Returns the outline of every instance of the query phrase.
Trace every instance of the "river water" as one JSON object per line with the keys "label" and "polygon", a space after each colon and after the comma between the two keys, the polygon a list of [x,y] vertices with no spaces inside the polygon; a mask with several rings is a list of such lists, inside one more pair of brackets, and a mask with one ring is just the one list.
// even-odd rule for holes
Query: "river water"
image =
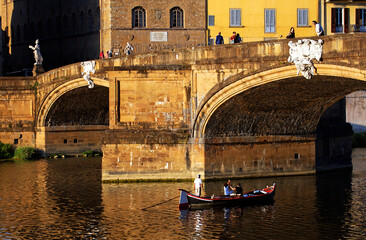
{"label": "river water", "polygon": [[[353,156],[354,170],[328,173],[314,176],[281,177],[257,179],[233,180],[233,184],[240,182],[245,190],[261,188],[276,182],[277,186],[274,204],[261,206],[220,208],[212,208],[190,211],[178,211],[179,188],[191,190],[193,184],[189,182],[177,183],[147,183],[101,184],[101,158],[80,158],[52,159],[14,163],[0,163],[0,239],[366,239],[366,149],[355,149]],[[221,194],[223,181],[205,183],[205,194]]]}

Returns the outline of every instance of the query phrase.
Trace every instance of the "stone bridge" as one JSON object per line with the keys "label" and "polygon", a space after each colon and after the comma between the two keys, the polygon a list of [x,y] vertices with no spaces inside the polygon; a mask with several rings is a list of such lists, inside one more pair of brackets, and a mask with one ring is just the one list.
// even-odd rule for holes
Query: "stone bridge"
{"label": "stone bridge", "polygon": [[[236,177],[314,173],[317,169],[350,166],[350,127],[338,120],[342,117],[342,104],[337,102],[348,94],[366,87],[366,34],[323,36],[323,62],[315,62],[316,74],[311,80],[297,75],[296,67],[286,61],[289,55],[288,40],[247,43],[172,50],[119,58],[96,60],[96,73],[91,77],[97,87],[89,89],[81,74],[82,70],[80,63],[65,66],[32,78],[17,79],[18,84],[23,86],[22,94],[18,94],[8,86],[11,79],[0,80],[5,103],[14,107],[11,113],[3,113],[3,134],[0,140],[10,139],[14,142],[36,146],[47,155],[53,153],[75,153],[85,150],[103,150],[103,180],[191,178],[200,173],[206,178]],[[25,109],[29,112],[26,117],[21,115],[20,109]]]}

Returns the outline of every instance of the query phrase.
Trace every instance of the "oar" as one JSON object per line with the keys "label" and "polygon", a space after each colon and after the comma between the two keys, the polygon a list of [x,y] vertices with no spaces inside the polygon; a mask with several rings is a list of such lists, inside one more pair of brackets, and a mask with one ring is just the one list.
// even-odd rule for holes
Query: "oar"
{"label": "oar", "polygon": [[145,211],[150,208],[163,204],[175,199],[181,196],[179,195],[177,196],[172,198],[156,204],[150,206],[142,209],[141,210]]}

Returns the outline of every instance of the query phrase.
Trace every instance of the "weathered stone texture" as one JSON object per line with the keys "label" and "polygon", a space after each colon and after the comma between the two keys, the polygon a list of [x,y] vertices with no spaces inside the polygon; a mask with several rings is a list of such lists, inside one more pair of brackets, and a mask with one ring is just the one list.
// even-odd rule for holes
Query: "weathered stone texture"
{"label": "weathered stone texture", "polygon": [[273,141],[253,143],[244,141],[229,143],[225,142],[220,144],[207,144],[205,149],[205,177],[209,178],[230,176],[234,177],[263,176],[267,175],[269,176],[291,172],[292,174],[301,173],[314,173],[315,169],[315,148],[314,139],[308,138],[303,138],[302,141],[295,141],[289,137],[286,141]]}
{"label": "weathered stone texture", "polygon": [[107,126],[67,126],[62,127],[47,127],[44,131],[44,141],[38,144],[37,147],[41,149],[45,149],[47,155],[56,154],[80,154],[85,151],[93,151],[100,152],[102,147],[102,140],[105,134],[105,130],[107,130]]}
{"label": "weathered stone texture", "polygon": [[[201,0],[197,1],[187,0],[179,1],[175,0],[171,1],[153,0],[146,1],[134,0],[123,1],[107,0],[101,1],[102,11],[101,20],[102,24],[101,28],[102,40],[101,49],[107,50],[112,49],[116,52],[121,53],[128,42],[133,45],[136,54],[146,52],[150,52],[154,50],[169,49],[173,49],[181,47],[204,45],[206,41],[206,11],[206,1]],[[146,15],[146,27],[142,28],[132,28],[132,9],[136,7],[141,7],[145,9]],[[184,28],[170,28],[170,10],[174,7],[180,7],[184,13]],[[167,42],[162,41],[158,42],[150,41],[150,32],[167,32]]]}
{"label": "weathered stone texture", "polygon": [[[315,150],[315,135],[318,122],[325,110],[347,94],[356,90],[365,88],[365,33],[351,36],[340,36],[324,37],[324,62],[314,64],[318,71],[312,80],[306,80],[297,76],[295,66],[287,63],[288,51],[287,40],[185,49],[180,50],[156,52],[149,54],[101,60],[96,60],[96,72],[91,79],[98,85],[109,88],[109,129],[102,140],[104,154],[103,161],[103,175],[109,179],[138,178],[188,178],[197,173],[210,177],[255,174],[262,172],[268,175],[281,171],[285,174],[314,171],[314,156],[324,156]],[[63,138],[74,138],[72,131],[82,133],[72,128],[56,132],[45,128],[47,116],[56,105],[58,99],[62,100],[62,96],[75,89],[85,87],[87,83],[82,79],[80,62],[37,76],[39,84],[34,106],[36,113],[33,117],[36,129],[36,144],[46,150],[48,138],[54,147]],[[348,140],[349,131],[339,136],[327,135],[323,140],[323,152],[329,147],[327,155],[337,158],[343,153],[331,151],[340,146],[346,148],[345,155],[349,155],[348,146],[337,143]],[[98,141],[90,140],[91,147],[96,147]],[[104,129],[96,128],[84,131],[98,131]],[[135,168],[129,166],[132,153],[132,164]],[[66,147],[64,151],[75,150]],[[116,156],[120,156],[118,166]],[[140,161],[145,164],[134,165]],[[96,140],[100,137],[93,135]]]}

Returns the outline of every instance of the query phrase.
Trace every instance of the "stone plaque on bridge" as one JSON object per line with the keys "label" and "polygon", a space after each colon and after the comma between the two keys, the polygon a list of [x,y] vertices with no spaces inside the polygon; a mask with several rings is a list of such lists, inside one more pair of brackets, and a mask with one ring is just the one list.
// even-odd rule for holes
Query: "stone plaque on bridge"
{"label": "stone plaque on bridge", "polygon": [[164,42],[168,41],[168,39],[167,32],[150,32],[150,41],[153,42]]}

